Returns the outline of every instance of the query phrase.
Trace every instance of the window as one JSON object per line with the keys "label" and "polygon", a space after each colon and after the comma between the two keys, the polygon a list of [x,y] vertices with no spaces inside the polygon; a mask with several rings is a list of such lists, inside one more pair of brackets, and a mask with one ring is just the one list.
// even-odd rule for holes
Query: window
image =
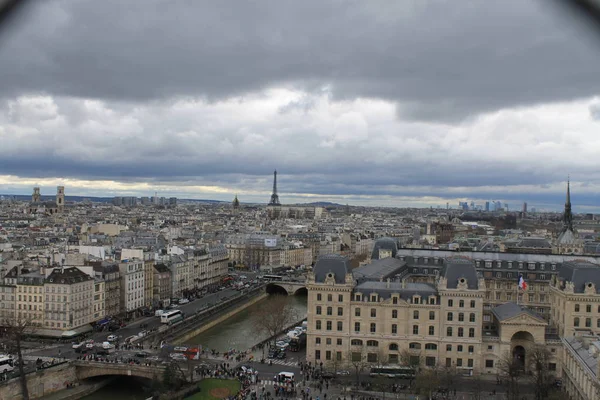
{"label": "window", "polygon": [[590,326],[591,328],[591,318],[586,318],[585,321],[585,326],[589,328]]}
{"label": "window", "polygon": [[398,299],[395,295],[392,299],[392,303],[394,304],[398,304]]}
{"label": "window", "polygon": [[597,328],[600,328],[600,319],[597,319]]}
{"label": "window", "polygon": [[458,329],[458,337],[463,337],[464,335],[464,328],[460,327]]}
{"label": "window", "polygon": [[351,360],[354,362],[358,362],[362,360],[363,360],[362,355],[362,353],[358,352],[352,352],[351,356]]}
{"label": "window", "polygon": [[330,316],[332,315],[332,307],[327,307],[327,315]]}
{"label": "window", "polygon": [[371,323],[370,326],[370,331],[371,333],[375,333],[376,331],[376,325],[375,323]]}
{"label": "window", "polygon": [[464,300],[459,300],[459,307],[464,308]]}
{"label": "window", "polygon": [[472,368],[474,366],[474,362],[473,359],[468,359],[467,367],[468,366],[470,368]]}
{"label": "window", "polygon": [[362,340],[356,339],[352,339],[351,341],[351,345],[354,346],[362,346],[363,344]]}
{"label": "window", "polygon": [[361,301],[361,295],[357,294],[355,296],[355,301]]}
{"label": "window", "polygon": [[469,317],[469,321],[471,322],[475,322],[476,316],[475,318],[475,313],[470,313]]}
{"label": "window", "polygon": [[321,315],[322,313],[322,308],[321,306],[317,306],[316,309],[316,313],[317,315]]}
{"label": "window", "polygon": [[446,367],[449,368],[451,367],[451,358],[446,358]]}
{"label": "window", "polygon": [[326,338],[326,345],[331,345],[332,341],[332,339],[330,338]]}
{"label": "window", "polygon": [[332,321],[326,321],[326,330],[330,331],[331,329],[332,331]]}
{"label": "window", "polygon": [[453,328],[451,327],[447,327],[447,335],[448,337],[452,337],[453,335]]}
{"label": "window", "polygon": [[591,305],[587,304],[589,305],[586,305],[586,312],[590,313],[591,311]]}
{"label": "window", "polygon": [[333,297],[332,294],[328,294],[327,297],[327,301],[330,302],[331,302]]}
{"label": "window", "polygon": [[448,301],[448,307],[453,307],[453,301],[454,300],[450,299]]}
{"label": "window", "polygon": [[548,366],[548,370],[551,371],[556,371],[557,366],[556,363],[549,363]]}
{"label": "window", "polygon": [[337,315],[339,316],[343,316],[343,309],[342,307],[338,307],[337,311]]}
{"label": "window", "polygon": [[343,329],[343,322],[341,321],[337,321],[337,331],[342,331]]}
{"label": "window", "polygon": [[398,316],[398,311],[396,310],[392,310],[392,318],[397,318]]}
{"label": "window", "polygon": [[476,304],[476,301],[475,300],[471,300],[470,302],[470,306],[471,308],[475,308]]}
{"label": "window", "polygon": [[457,345],[457,352],[463,352],[463,345]]}
{"label": "window", "polygon": [[469,347],[468,345],[468,351],[469,353],[473,353],[474,351],[474,346],[470,345]]}
{"label": "window", "polygon": [[494,366],[494,360],[485,360],[485,367],[488,368],[493,368]]}
{"label": "window", "polygon": [[371,363],[373,363],[377,362],[378,358],[376,353],[368,353],[367,356],[367,361]]}
{"label": "window", "polygon": [[452,312],[448,312],[447,317],[447,321],[453,321],[453,314]]}
{"label": "window", "polygon": [[321,301],[322,299],[322,295],[323,294],[319,293],[317,295],[317,301]]}
{"label": "window", "polygon": [[373,318],[377,317],[376,316],[376,309],[374,308],[373,307],[370,311],[370,316]]}
{"label": "window", "polygon": [[419,319],[419,311],[415,310],[413,313],[413,319]]}
{"label": "window", "polygon": [[391,327],[391,333],[395,335],[396,333],[397,335],[397,324],[392,324]]}
{"label": "window", "polygon": [[427,343],[425,346],[425,350],[437,350],[437,345],[433,343]]}
{"label": "window", "polygon": [[456,362],[457,367],[462,367],[463,363],[462,364],[462,359],[460,358],[458,358]]}
{"label": "window", "polygon": [[355,322],[354,327],[354,331],[356,332],[360,332],[360,322]]}
{"label": "window", "polygon": [[574,309],[575,312],[579,312],[580,310],[580,306],[579,304],[575,304]]}
{"label": "window", "polygon": [[475,336],[475,328],[469,328],[469,336],[470,338],[474,338]]}
{"label": "window", "polygon": [[574,327],[579,327],[579,317],[575,317],[574,320]]}
{"label": "window", "polygon": [[421,349],[421,345],[420,343],[412,342],[410,343],[409,344],[409,349],[417,349],[417,350]]}
{"label": "window", "polygon": [[374,340],[368,340],[366,343],[367,346],[370,347],[378,347],[378,341]]}
{"label": "window", "polygon": [[320,360],[321,356],[321,354],[320,350],[315,350],[315,358],[316,360]]}
{"label": "window", "polygon": [[436,363],[436,358],[430,356],[425,358],[425,365],[429,367],[434,367]]}
{"label": "window", "polygon": [[446,346],[446,350],[447,352],[451,352],[452,350],[452,346],[451,344],[447,344]]}
{"label": "window", "polygon": [[428,334],[431,336],[433,336],[435,333],[435,327],[433,326],[429,326],[428,330]]}
{"label": "window", "polygon": [[356,317],[360,317],[361,315],[361,310],[360,308],[356,308],[355,311],[355,315]]}
{"label": "window", "polygon": [[321,320],[316,320],[316,327],[315,325],[316,330],[321,330]]}
{"label": "window", "polygon": [[413,325],[413,333],[414,335],[418,335],[419,333],[419,326],[417,325]]}
{"label": "window", "polygon": [[342,344],[342,340],[343,339],[339,338],[336,340],[336,344],[339,346],[343,345]]}
{"label": "window", "polygon": [[464,312],[463,314],[462,312],[458,314],[458,320],[459,322],[463,322],[464,320]]}
{"label": "window", "polygon": [[398,351],[399,347],[398,348],[398,344],[393,343],[389,345],[389,350],[392,351]]}
{"label": "window", "polygon": [[343,302],[343,295],[341,294],[339,295],[338,296],[338,302]]}

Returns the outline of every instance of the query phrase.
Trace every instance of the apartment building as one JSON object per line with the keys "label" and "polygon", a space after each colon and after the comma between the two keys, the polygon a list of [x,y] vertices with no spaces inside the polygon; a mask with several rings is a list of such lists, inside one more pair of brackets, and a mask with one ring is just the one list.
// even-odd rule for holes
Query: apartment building
{"label": "apartment building", "polygon": [[16,316],[18,321],[26,322],[33,325],[44,326],[44,295],[44,277],[39,270],[30,270],[26,268],[16,267],[7,274],[6,278],[16,283],[16,299],[15,303],[16,309]]}
{"label": "apartment building", "polygon": [[121,280],[121,311],[129,315],[133,314],[137,310],[144,306],[145,302],[144,297],[145,291],[144,282],[145,284],[144,273],[144,261],[136,258],[122,260],[119,264],[119,269]]}
{"label": "apartment building", "polygon": [[598,359],[600,354],[600,340],[599,336],[585,335],[577,337],[563,338],[564,350],[563,373],[564,389],[571,400],[595,400],[600,398],[600,364]]}
{"label": "apartment building", "polygon": [[170,304],[170,300],[172,295],[171,271],[166,264],[160,262],[154,264],[153,292],[153,304],[159,307],[164,307]]}
{"label": "apartment building", "polygon": [[89,262],[93,267],[95,278],[104,282],[104,316],[117,316],[121,311],[121,280],[120,271],[118,263],[114,262],[99,261],[97,262]]}
{"label": "apartment building", "polygon": [[227,275],[229,259],[228,252],[225,246],[221,244],[210,246],[208,250],[210,256],[208,270],[208,275],[206,285],[211,286],[215,286],[220,285],[223,278]]}
{"label": "apartment building", "polygon": [[105,305],[106,295],[105,282],[99,279],[95,279],[94,285],[93,302],[93,321],[98,321],[102,319],[106,316],[106,310]]}
{"label": "apartment building", "polygon": [[152,307],[153,294],[154,282],[153,284],[154,274],[154,269],[155,261],[150,254],[146,253],[144,255],[144,306],[148,307]]}
{"label": "apartment building", "polygon": [[16,285],[0,284],[0,321],[14,321],[16,314]]}
{"label": "apartment building", "polygon": [[44,286],[45,297],[44,328],[59,331],[71,331],[77,328],[88,325],[95,320],[94,315],[94,306],[98,307],[101,300],[94,301],[94,289],[95,283],[93,278],[86,274],[76,267],[65,268],[61,267],[53,269],[46,279]]}

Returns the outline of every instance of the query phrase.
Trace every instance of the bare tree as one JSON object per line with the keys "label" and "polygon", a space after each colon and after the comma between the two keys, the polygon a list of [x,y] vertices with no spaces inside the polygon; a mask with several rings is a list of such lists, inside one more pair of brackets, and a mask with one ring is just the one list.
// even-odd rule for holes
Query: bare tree
{"label": "bare tree", "polygon": [[9,342],[5,343],[10,354],[16,354],[16,361],[18,370],[22,395],[22,400],[29,400],[29,393],[27,383],[27,377],[24,370],[23,351],[22,345],[25,338],[34,333],[38,326],[36,323],[34,323],[32,318],[26,317],[19,317],[15,316],[3,319],[2,324],[6,331],[6,336]]}
{"label": "bare tree", "polygon": [[452,365],[453,366],[445,366],[440,368],[440,385],[449,391],[453,389],[457,380],[458,374],[456,367]]}
{"label": "bare tree", "polygon": [[280,295],[271,295],[269,299],[260,306],[255,312],[256,315],[254,328],[258,331],[267,335],[272,338],[282,332],[287,327],[293,323],[297,322],[298,316],[288,296]]}
{"label": "bare tree", "polygon": [[536,343],[528,352],[529,365],[531,366],[531,378],[535,386],[535,395],[536,400],[542,400],[548,397],[549,390],[553,377],[549,370],[549,365],[551,357],[551,354],[547,347]]}
{"label": "bare tree", "polygon": [[347,357],[348,363],[351,366],[355,373],[356,381],[357,388],[360,384],[360,373],[369,366],[369,364],[366,359],[362,352],[350,352]]}
{"label": "bare tree", "polygon": [[441,381],[441,377],[440,370],[436,367],[430,367],[428,368],[422,368],[416,378],[415,384],[417,393],[422,394],[426,394],[430,400],[433,398],[434,392],[438,390]]}
{"label": "bare tree", "polygon": [[521,375],[523,374],[523,370],[522,366],[511,354],[507,352],[500,358],[498,366],[503,378],[507,380],[507,400],[518,400],[519,398],[520,387],[519,383]]}

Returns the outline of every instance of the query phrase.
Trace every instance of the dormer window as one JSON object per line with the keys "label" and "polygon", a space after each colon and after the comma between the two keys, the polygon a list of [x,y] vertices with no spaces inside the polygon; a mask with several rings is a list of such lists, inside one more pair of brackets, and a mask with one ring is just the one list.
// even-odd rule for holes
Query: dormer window
{"label": "dormer window", "polygon": [[518,264],[518,268],[521,269],[523,269],[523,262],[519,262]]}
{"label": "dormer window", "polygon": [[535,270],[535,264],[537,263],[533,262],[529,262],[531,263],[528,263],[528,269],[531,270]]}
{"label": "dormer window", "polygon": [[486,260],[485,263],[485,268],[492,268],[492,261],[488,260]]}
{"label": "dormer window", "polygon": [[512,261],[508,261],[510,262],[507,262],[507,266],[510,270],[512,267],[512,263],[513,265]]}
{"label": "dormer window", "polygon": [[417,295],[415,296],[413,296],[413,304],[420,304],[421,297]]}
{"label": "dormer window", "polygon": [[424,257],[423,262],[424,264],[428,264],[429,259],[426,257]]}
{"label": "dormer window", "polygon": [[371,295],[370,300],[372,302],[377,302],[377,295]]}

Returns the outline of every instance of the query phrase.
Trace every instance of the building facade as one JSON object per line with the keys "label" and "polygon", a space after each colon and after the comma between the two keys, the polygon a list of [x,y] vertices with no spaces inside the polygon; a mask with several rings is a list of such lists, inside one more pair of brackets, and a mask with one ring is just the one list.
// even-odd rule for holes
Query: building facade
{"label": "building facade", "polygon": [[144,298],[145,290],[144,285],[145,281],[144,276],[144,261],[136,258],[123,260],[119,264],[119,269],[121,280],[121,311],[129,314],[144,306],[145,302]]}
{"label": "building facade", "polygon": [[101,300],[95,302],[93,297],[95,293],[94,289],[95,285],[94,279],[76,267],[64,268],[55,268],[48,276],[45,281],[44,289],[45,293],[45,313],[44,328],[49,329],[63,331],[69,331],[89,324],[95,320],[94,315],[94,305],[98,306]]}

